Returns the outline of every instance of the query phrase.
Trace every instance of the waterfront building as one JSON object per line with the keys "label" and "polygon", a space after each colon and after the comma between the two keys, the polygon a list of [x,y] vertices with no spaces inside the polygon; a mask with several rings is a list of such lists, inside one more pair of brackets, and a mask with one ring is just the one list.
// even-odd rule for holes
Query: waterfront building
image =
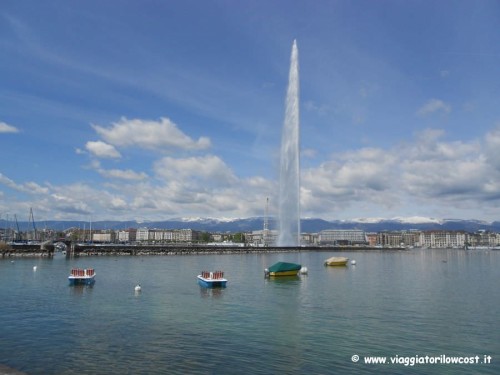
{"label": "waterfront building", "polygon": [[420,232],[416,231],[385,231],[377,234],[377,245],[393,248],[396,247],[412,247],[419,246],[420,242]]}
{"label": "waterfront building", "polygon": [[390,232],[382,232],[378,233],[377,240],[377,244],[383,247],[394,248],[404,246],[403,240],[402,233],[397,231],[392,231]]}
{"label": "waterfront building", "polygon": [[118,242],[122,243],[126,243],[130,242],[130,236],[128,231],[123,230],[117,232],[117,238]]}
{"label": "waterfront building", "polygon": [[342,230],[324,230],[320,232],[319,231],[318,242],[321,245],[365,245],[368,243],[365,232],[362,230],[353,229],[349,230]]}
{"label": "waterfront building", "polygon": [[97,230],[92,232],[92,242],[99,243],[110,243],[115,242],[115,232],[111,230]]}
{"label": "waterfront building", "polygon": [[174,230],[170,230],[171,236],[171,241],[178,242],[195,242],[201,240],[201,236],[202,232],[190,229],[178,229]]}
{"label": "waterfront building", "polygon": [[421,231],[420,234],[420,245],[425,248],[459,248],[464,247],[467,240],[467,234],[462,231]]}
{"label": "waterfront building", "polygon": [[487,231],[483,230],[479,230],[474,233],[469,233],[467,236],[467,242],[469,246],[490,247],[495,247],[500,245],[500,234]]}
{"label": "waterfront building", "polygon": [[138,228],[136,234],[136,242],[152,242],[156,243],[179,242],[195,242],[200,240],[202,232],[190,229],[158,229]]}
{"label": "waterfront building", "polygon": [[165,241],[165,235],[166,231],[161,229],[153,229],[149,230],[149,240],[155,242],[160,242],[160,243]]}
{"label": "waterfront building", "polygon": [[173,242],[175,237],[174,234],[175,233],[171,230],[165,230],[163,236],[164,241],[167,242]]}
{"label": "waterfront building", "polygon": [[123,230],[119,230],[117,233],[116,237],[118,241],[118,242],[123,243],[135,242],[136,241],[136,237],[137,229],[131,228],[129,229]]}
{"label": "waterfront building", "polygon": [[313,245],[317,244],[318,240],[318,234],[316,233],[301,233],[301,244],[304,245]]}
{"label": "waterfront building", "polygon": [[148,242],[149,240],[149,229],[145,227],[141,228],[138,228],[136,234],[136,241],[139,242]]}
{"label": "waterfront building", "polygon": [[252,246],[273,246],[276,244],[278,236],[278,230],[266,230],[258,230],[250,232],[245,234],[246,242],[247,243]]}
{"label": "waterfront building", "polygon": [[224,241],[225,239],[224,234],[220,233],[212,233],[211,236],[211,240],[215,242],[220,243]]}

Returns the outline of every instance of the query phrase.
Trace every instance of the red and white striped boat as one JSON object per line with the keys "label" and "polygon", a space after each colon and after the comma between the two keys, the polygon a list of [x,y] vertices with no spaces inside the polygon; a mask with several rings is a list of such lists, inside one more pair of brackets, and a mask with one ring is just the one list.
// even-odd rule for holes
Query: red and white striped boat
{"label": "red and white striped boat", "polygon": [[201,286],[209,288],[212,287],[225,287],[228,280],[224,278],[224,272],[220,271],[216,271],[212,272],[202,271],[200,275],[197,276],[198,282]]}
{"label": "red and white striped boat", "polygon": [[87,269],[73,268],[69,277],[68,277],[70,285],[82,285],[80,284],[88,285],[92,285],[95,281],[95,270],[92,268]]}

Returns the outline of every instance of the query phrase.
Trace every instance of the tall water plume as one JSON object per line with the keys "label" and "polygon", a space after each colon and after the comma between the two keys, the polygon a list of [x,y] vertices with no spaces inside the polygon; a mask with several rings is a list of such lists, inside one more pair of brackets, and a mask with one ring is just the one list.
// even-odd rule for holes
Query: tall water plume
{"label": "tall water plume", "polygon": [[299,150],[299,84],[298,51],[296,40],[294,40],[292,48],[288,87],[285,105],[285,115],[282,134],[280,170],[279,207],[279,229],[278,246],[298,246],[300,243],[300,173]]}

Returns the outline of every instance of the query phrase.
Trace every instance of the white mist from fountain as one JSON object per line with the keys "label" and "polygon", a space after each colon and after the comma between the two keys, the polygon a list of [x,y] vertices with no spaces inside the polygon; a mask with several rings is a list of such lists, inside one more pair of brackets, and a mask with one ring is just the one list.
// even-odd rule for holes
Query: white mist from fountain
{"label": "white mist from fountain", "polygon": [[285,105],[285,116],[282,133],[280,169],[279,204],[279,215],[278,219],[279,227],[279,235],[277,243],[278,246],[296,246],[300,245],[300,173],[299,150],[299,84],[298,51],[296,40],[294,40],[292,48],[288,87]]}

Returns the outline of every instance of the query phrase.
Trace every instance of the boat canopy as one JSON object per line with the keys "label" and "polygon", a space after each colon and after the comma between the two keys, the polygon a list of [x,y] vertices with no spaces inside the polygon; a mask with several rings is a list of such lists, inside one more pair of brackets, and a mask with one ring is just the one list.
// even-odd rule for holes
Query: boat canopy
{"label": "boat canopy", "polygon": [[282,262],[278,262],[268,268],[269,272],[276,272],[293,271],[297,271],[301,269],[301,265],[293,263]]}

